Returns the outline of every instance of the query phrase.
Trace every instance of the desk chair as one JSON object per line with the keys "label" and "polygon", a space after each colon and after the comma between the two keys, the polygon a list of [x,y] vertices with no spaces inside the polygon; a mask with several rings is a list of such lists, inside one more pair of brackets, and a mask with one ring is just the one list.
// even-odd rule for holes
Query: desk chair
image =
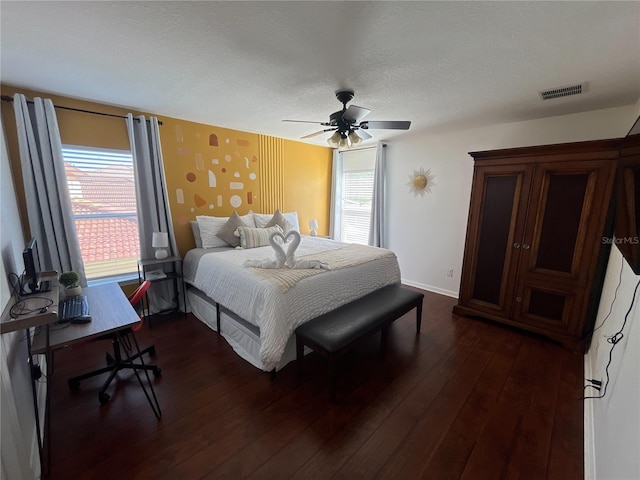
{"label": "desk chair", "polygon": [[[73,391],[78,390],[81,381],[88,378],[110,372],[98,394],[99,403],[103,404],[109,401],[110,395],[105,391],[116,376],[117,372],[124,369],[132,369],[137,377],[150,404],[158,419],[161,415],[159,405],[151,381],[147,372],[152,371],[155,377],[161,376],[161,369],[155,365],[144,365],[143,355],[147,353],[151,356],[155,356],[155,345],[140,351],[134,332],[139,331],[143,323],[142,315],[139,323],[134,326],[98,337],[93,341],[110,340],[113,346],[113,356],[109,353],[106,355],[108,366],[82,375],[68,379],[69,388]],[[151,285],[151,281],[146,280],[127,298],[135,308]],[[144,370],[155,404],[150,397],[137,371]],[[134,352],[133,345],[137,353],[131,355],[126,352]],[[122,345],[125,349],[125,358],[123,358]],[[137,359],[141,360],[138,365],[133,362]]]}

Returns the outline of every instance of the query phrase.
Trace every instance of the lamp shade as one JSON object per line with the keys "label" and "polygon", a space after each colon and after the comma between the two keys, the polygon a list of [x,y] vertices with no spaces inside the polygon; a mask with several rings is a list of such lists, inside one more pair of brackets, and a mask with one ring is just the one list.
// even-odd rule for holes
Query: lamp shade
{"label": "lamp shade", "polygon": [[355,131],[351,131],[348,136],[352,146],[356,146],[363,142],[361,138]]}
{"label": "lamp shade", "polygon": [[327,142],[331,147],[336,148],[339,146],[340,137],[340,133],[336,130],[332,136],[327,140]]}
{"label": "lamp shade", "polygon": [[152,239],[152,247],[157,248],[165,248],[169,247],[169,243],[168,234],[167,232],[153,232]]}

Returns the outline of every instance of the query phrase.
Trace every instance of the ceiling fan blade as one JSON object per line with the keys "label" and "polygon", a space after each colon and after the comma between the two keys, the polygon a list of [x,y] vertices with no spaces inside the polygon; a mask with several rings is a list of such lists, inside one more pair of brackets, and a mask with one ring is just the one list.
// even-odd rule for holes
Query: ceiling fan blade
{"label": "ceiling fan blade", "polygon": [[311,138],[326,132],[336,130],[336,128],[329,128],[331,129],[326,129],[309,134],[302,137],[300,138],[302,139]]}
{"label": "ceiling fan blade", "polygon": [[412,121],[365,121],[360,124],[360,128],[365,129],[388,129],[409,130]]}
{"label": "ceiling fan blade", "polygon": [[364,117],[370,113],[370,110],[365,108],[353,105],[350,105],[343,114],[342,117],[345,120],[350,123],[359,123]]}
{"label": "ceiling fan blade", "polygon": [[358,129],[353,131],[363,140],[367,140],[373,137],[372,136],[367,132],[364,130]]}
{"label": "ceiling fan blade", "polygon": [[284,122],[306,123],[310,123],[322,125],[329,125],[325,122],[313,121],[293,120],[281,120]]}

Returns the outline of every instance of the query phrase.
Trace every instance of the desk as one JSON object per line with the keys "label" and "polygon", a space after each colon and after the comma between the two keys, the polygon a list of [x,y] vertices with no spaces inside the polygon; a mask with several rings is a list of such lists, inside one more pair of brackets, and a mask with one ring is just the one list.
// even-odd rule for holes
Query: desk
{"label": "desk", "polygon": [[[63,328],[50,328],[50,349],[54,351],[78,343],[82,343],[109,333],[125,329],[138,323],[140,318],[125,296],[122,290],[117,283],[111,283],[84,288],[83,293],[87,298],[89,306],[89,313],[92,318],[91,322],[84,324],[70,324]],[[44,353],[46,346],[45,336],[40,333],[34,337],[32,348],[33,354]]]}
{"label": "desk", "polygon": [[[155,366],[143,365],[141,352],[131,328],[140,322],[139,316],[117,283],[111,283],[84,288],[83,293],[87,298],[89,306],[89,313],[92,318],[91,322],[84,324],[69,324],[62,328],[51,328],[49,334],[49,343],[48,348],[52,351],[107,336],[112,334],[114,347],[116,351],[115,360],[120,365],[135,365],[134,372],[157,418],[161,418],[161,412],[151,381],[146,370],[152,370],[158,375],[160,370]],[[42,353],[47,351],[47,338],[41,332],[34,337],[32,348],[32,353]],[[125,358],[121,359],[120,340],[130,335],[136,350],[131,356],[125,350]],[[151,396],[147,390],[137,370],[145,370]],[[74,385],[77,379],[77,388],[80,379],[87,378],[97,373],[93,372],[69,381],[70,388]],[[105,403],[110,398],[107,394],[101,391],[98,396],[101,403]],[[115,367],[107,367],[102,373],[106,373]],[[140,359],[140,363],[135,363],[135,359]],[[102,388],[106,389],[109,382]],[[115,376],[116,370],[111,378]]]}

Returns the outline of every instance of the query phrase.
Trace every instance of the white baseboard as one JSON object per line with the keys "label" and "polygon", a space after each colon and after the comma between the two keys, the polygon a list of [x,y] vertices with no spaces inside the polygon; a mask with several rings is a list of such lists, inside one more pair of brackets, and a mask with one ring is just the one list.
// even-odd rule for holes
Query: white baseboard
{"label": "white baseboard", "polygon": [[[584,480],[595,480],[596,478],[595,440],[594,429],[594,422],[593,401],[586,401],[584,404]],[[584,355],[584,378],[593,378],[591,364],[588,355]]]}
{"label": "white baseboard", "polygon": [[458,298],[459,294],[455,291],[452,291],[429,285],[416,282],[406,279],[401,279],[402,283],[411,286],[435,293],[455,298]]}

